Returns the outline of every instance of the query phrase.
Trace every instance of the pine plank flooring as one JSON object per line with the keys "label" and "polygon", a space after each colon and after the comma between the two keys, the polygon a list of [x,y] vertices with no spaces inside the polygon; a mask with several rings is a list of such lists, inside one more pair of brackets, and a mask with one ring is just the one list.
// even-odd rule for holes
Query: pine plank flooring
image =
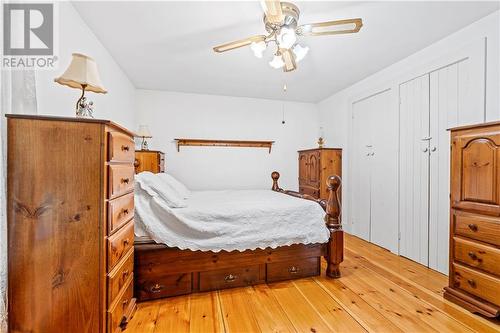
{"label": "pine plank flooring", "polygon": [[136,313],[124,333],[243,332],[449,332],[500,332],[500,320],[486,320],[442,299],[443,287],[447,285],[447,277],[416,263],[353,236],[346,234],[345,245],[345,259],[341,267],[342,277],[336,280],[327,278],[323,275],[317,277],[257,286],[196,294],[140,303]]}

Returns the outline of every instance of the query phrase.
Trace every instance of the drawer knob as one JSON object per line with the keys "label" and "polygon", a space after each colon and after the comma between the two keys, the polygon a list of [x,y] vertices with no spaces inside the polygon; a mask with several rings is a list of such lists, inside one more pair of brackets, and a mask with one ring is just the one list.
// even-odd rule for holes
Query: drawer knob
{"label": "drawer knob", "polygon": [[127,151],[127,153],[130,149],[128,145],[122,145],[121,148],[122,151]]}
{"label": "drawer knob", "polygon": [[123,243],[125,246],[129,244],[130,242],[129,238],[126,239],[125,240],[124,238]]}
{"label": "drawer knob", "polygon": [[468,255],[471,259],[479,262],[480,264],[483,260],[482,259],[478,257],[475,253],[471,251],[471,252],[468,253]]}
{"label": "drawer knob", "polygon": [[129,210],[128,209],[124,209],[122,210],[124,215],[128,215],[129,214]]}
{"label": "drawer knob", "polygon": [[122,178],[121,181],[123,183],[128,184],[130,180],[128,179],[130,178]]}
{"label": "drawer knob", "polygon": [[129,270],[124,270],[122,274],[122,275],[125,279],[129,274]]}
{"label": "drawer knob", "polygon": [[477,286],[475,281],[473,279],[469,279],[468,281],[467,279],[468,284],[473,288],[477,288],[475,287]]}
{"label": "drawer knob", "polygon": [[470,230],[476,232],[478,230],[478,226],[475,224],[469,224],[468,226]]}
{"label": "drawer knob", "polygon": [[158,293],[161,292],[161,291],[164,287],[163,286],[158,284],[157,282],[155,285],[150,288],[150,292],[154,293]]}
{"label": "drawer knob", "polygon": [[290,268],[289,266],[288,272],[291,274],[297,274],[299,270],[296,266],[291,266]]}
{"label": "drawer knob", "polygon": [[225,282],[232,282],[236,280],[237,278],[237,276],[232,274],[230,274],[224,277]]}
{"label": "drawer knob", "polygon": [[127,299],[122,302],[122,306],[125,307],[129,302],[129,300]]}

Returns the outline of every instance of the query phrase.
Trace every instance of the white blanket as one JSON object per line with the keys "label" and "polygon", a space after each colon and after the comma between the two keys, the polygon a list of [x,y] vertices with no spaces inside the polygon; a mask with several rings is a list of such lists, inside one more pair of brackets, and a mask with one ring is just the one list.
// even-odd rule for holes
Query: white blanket
{"label": "white blanket", "polygon": [[160,199],[147,193],[140,186],[136,184],[135,201],[135,210],[136,234],[140,236],[147,235],[157,242],[182,249],[209,251],[217,252],[222,250],[231,251],[283,246],[300,243],[305,244],[327,242],[330,236],[324,222],[324,211],[317,203],[268,190],[193,191],[191,198],[187,200],[187,208],[170,208]]}

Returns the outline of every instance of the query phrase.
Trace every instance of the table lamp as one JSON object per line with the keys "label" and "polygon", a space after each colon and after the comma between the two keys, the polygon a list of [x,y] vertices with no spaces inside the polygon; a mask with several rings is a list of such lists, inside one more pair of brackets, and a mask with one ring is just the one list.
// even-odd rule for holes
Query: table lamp
{"label": "table lamp", "polygon": [[137,135],[137,137],[138,137],[142,138],[141,149],[142,150],[149,150],[147,140],[146,142],[146,138],[152,138],[151,134],[147,125],[140,125],[139,128]]}
{"label": "table lamp", "polygon": [[96,63],[93,58],[79,53],[72,53],[72,60],[69,66],[62,75],[53,80],[61,85],[65,85],[72,88],[81,89],[82,93],[76,104],[76,117],[89,117],[93,118],[93,102],[87,100],[85,96],[84,97],[86,91],[91,91],[97,93],[107,93],[101,82]]}

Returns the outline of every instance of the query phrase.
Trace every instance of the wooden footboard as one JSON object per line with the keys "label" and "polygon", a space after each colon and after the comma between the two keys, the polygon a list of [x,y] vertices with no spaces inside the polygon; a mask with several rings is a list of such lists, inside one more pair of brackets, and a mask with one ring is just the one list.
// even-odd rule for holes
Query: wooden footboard
{"label": "wooden footboard", "polygon": [[312,197],[291,191],[286,191],[278,187],[279,173],[273,171],[272,175],[274,191],[318,202],[326,211],[325,221],[330,233],[329,242],[324,244],[297,244],[272,248],[230,252],[224,251],[216,252],[183,250],[156,243],[150,239],[136,239],[135,246],[135,263],[134,267],[135,295],[139,301],[143,301],[195,292],[236,287],[320,275],[321,257],[325,257],[328,264],[326,274],[330,277],[340,277],[339,266],[343,259],[343,233],[340,222],[340,206],[337,194],[340,183],[340,178],[336,176],[329,177],[328,183],[330,190],[330,196],[328,200],[318,200]]}
{"label": "wooden footboard", "polygon": [[327,183],[329,192],[329,196],[327,200],[321,200],[306,194],[302,194],[298,192],[280,189],[278,182],[280,175],[277,171],[274,171],[271,176],[273,180],[272,190],[278,192],[316,202],[326,211],[325,222],[330,234],[330,236],[327,248],[327,253],[325,257],[327,265],[326,275],[333,278],[338,278],[340,275],[339,265],[343,261],[344,241],[344,236],[341,221],[341,207],[338,192],[341,185],[341,179],[338,175],[333,175],[328,178]]}

